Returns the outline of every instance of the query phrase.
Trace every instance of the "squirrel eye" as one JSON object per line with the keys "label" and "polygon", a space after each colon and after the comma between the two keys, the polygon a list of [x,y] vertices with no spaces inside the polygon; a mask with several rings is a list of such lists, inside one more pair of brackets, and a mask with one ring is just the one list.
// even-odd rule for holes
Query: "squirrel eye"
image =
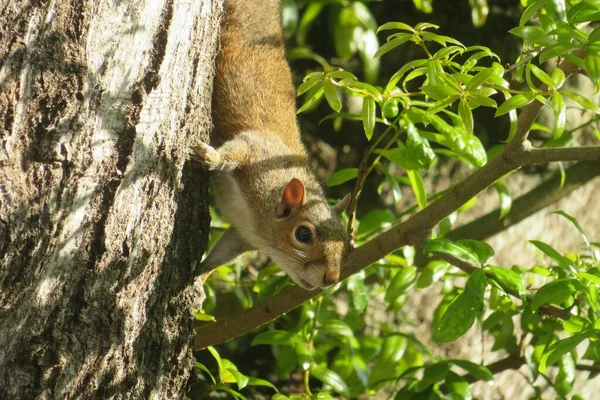
{"label": "squirrel eye", "polygon": [[298,242],[306,244],[310,244],[312,241],[313,237],[312,232],[307,226],[301,225],[296,229],[295,233],[295,237]]}

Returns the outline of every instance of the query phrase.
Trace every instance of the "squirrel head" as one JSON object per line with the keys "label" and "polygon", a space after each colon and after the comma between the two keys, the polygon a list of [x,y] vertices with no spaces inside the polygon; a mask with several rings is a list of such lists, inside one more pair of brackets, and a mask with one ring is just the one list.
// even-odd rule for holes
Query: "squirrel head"
{"label": "squirrel head", "polygon": [[298,178],[294,178],[284,187],[281,199],[276,211],[275,234],[279,241],[272,257],[296,283],[305,289],[310,290],[320,287],[328,287],[338,282],[340,275],[340,268],[349,250],[349,240],[341,214],[349,204],[350,200],[349,194],[335,206],[330,206],[320,191],[316,193],[307,193],[304,184]]}

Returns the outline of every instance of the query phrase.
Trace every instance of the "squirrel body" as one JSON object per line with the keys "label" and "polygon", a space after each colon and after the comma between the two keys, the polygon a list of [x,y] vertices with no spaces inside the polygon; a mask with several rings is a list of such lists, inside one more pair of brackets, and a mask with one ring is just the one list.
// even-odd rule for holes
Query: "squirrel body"
{"label": "squirrel body", "polygon": [[340,268],[348,250],[348,240],[341,214],[349,202],[349,195],[333,208],[329,205],[320,185],[309,168],[307,153],[301,141],[296,115],[295,92],[285,55],[278,0],[227,0],[221,30],[221,46],[217,57],[213,96],[213,121],[215,126],[211,138],[211,145],[200,144],[194,148],[196,154],[208,168],[214,170],[217,204],[225,220],[231,224],[201,264],[200,273],[206,273],[218,266],[232,261],[245,251],[256,250],[271,257],[295,282],[306,289],[330,286],[339,280]]}

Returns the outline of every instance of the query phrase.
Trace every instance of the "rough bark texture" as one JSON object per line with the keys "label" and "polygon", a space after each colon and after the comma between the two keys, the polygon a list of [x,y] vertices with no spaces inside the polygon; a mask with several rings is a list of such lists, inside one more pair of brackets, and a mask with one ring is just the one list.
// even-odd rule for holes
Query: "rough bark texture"
{"label": "rough bark texture", "polygon": [[191,270],[204,252],[208,231],[207,177],[198,164],[188,161],[188,148],[193,142],[206,139],[210,128],[210,104],[221,0],[43,1],[9,0],[0,5],[0,233],[0,399],[33,398],[182,398],[192,365],[192,308],[200,306],[202,290],[190,285]]}

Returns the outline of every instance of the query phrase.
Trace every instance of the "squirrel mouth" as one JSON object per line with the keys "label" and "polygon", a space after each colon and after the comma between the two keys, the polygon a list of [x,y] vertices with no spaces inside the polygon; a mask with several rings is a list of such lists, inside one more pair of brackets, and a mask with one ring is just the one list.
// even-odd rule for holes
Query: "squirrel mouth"
{"label": "squirrel mouth", "polygon": [[312,290],[316,287],[305,280],[301,278],[300,277],[300,282],[302,287],[307,290]]}

